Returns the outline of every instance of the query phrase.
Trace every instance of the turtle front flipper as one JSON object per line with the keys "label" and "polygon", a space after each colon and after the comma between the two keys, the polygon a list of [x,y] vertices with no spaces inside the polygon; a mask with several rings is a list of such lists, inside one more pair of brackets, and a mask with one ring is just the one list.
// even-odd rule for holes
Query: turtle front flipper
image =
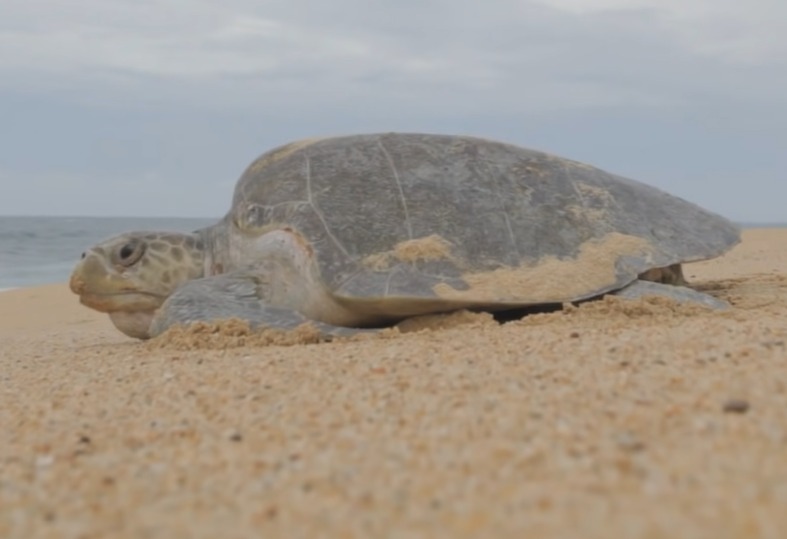
{"label": "turtle front flipper", "polygon": [[351,336],[356,334],[373,332],[378,330],[337,326],[310,319],[293,309],[274,306],[266,303],[263,298],[267,295],[260,289],[266,286],[258,276],[244,272],[238,272],[213,276],[189,281],[177,289],[162,305],[155,314],[149,329],[150,337],[159,335],[171,327],[199,322],[215,322],[223,320],[236,319],[245,321],[254,329],[269,329],[291,330],[308,323],[317,329],[323,337]]}
{"label": "turtle front flipper", "polygon": [[627,286],[610,294],[629,299],[638,299],[649,296],[656,296],[665,297],[681,303],[687,303],[699,305],[713,309],[727,309],[731,306],[724,301],[712,296],[684,286],[679,286],[654,282],[643,280],[636,280]]}

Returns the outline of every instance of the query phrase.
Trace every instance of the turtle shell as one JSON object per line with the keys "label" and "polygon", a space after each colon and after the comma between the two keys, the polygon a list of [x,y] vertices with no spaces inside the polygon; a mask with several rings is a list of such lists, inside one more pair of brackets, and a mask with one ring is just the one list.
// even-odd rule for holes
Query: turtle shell
{"label": "turtle shell", "polygon": [[321,279],[330,292],[346,301],[387,300],[403,305],[420,300],[478,305],[528,305],[574,301],[622,288],[647,270],[719,256],[741,240],[735,224],[696,205],[646,185],[571,160],[501,142],[463,136],[389,132],[297,141],[263,154],[248,167],[237,184],[228,221],[248,235],[285,227],[297,231],[308,243]]}

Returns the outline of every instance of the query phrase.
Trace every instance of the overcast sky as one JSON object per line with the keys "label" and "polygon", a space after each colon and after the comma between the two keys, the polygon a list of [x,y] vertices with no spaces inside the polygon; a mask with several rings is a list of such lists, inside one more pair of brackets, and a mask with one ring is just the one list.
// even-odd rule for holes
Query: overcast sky
{"label": "overcast sky", "polygon": [[219,216],[227,211],[233,186],[242,171],[260,152],[302,137],[372,131],[423,131],[484,136],[556,153],[655,185],[740,221],[787,221],[787,3],[782,0],[311,0],[1,0],[0,23],[0,214]]}

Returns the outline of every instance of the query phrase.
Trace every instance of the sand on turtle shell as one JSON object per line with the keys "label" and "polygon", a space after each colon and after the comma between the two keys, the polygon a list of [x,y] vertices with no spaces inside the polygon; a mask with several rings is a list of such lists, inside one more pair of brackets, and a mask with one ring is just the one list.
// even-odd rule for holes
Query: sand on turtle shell
{"label": "sand on turtle shell", "polygon": [[486,272],[465,274],[461,277],[468,285],[467,290],[457,290],[445,282],[434,286],[435,293],[442,298],[483,302],[506,301],[520,301],[524,303],[545,303],[560,302],[584,295],[590,291],[611,288],[617,281],[616,262],[622,254],[647,258],[651,253],[652,247],[644,238],[616,233],[610,233],[601,239],[585,242],[576,258],[562,259],[552,256],[544,257],[533,264],[527,264],[514,268],[501,268]]}
{"label": "sand on turtle shell", "polygon": [[425,237],[411,239],[397,243],[392,250],[373,254],[364,258],[362,263],[367,267],[376,271],[383,271],[387,269],[395,262],[401,262],[412,263],[422,261],[431,261],[445,259],[452,259],[450,243],[439,235],[433,234]]}

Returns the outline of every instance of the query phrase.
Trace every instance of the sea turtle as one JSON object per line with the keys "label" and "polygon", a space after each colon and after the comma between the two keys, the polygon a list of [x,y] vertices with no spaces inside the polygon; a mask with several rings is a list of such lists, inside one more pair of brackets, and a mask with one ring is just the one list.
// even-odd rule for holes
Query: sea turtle
{"label": "sea turtle", "polygon": [[233,318],[247,319],[253,327],[292,328],[310,321],[326,335],[341,335],[392,324],[408,317],[463,309],[497,311],[576,302],[612,293],[632,297],[655,294],[714,307],[726,306],[722,301],[685,286],[680,263],[717,257],[740,241],[739,228],[724,218],[654,188],[575,161],[497,141],[466,136],[408,133],[351,135],[294,142],[269,151],[250,164],[237,183],[230,211],[217,224],[189,233],[133,231],[108,239],[84,252],[71,277],[70,286],[84,305],[108,314],[119,331],[142,340],[159,334],[173,325]]}

